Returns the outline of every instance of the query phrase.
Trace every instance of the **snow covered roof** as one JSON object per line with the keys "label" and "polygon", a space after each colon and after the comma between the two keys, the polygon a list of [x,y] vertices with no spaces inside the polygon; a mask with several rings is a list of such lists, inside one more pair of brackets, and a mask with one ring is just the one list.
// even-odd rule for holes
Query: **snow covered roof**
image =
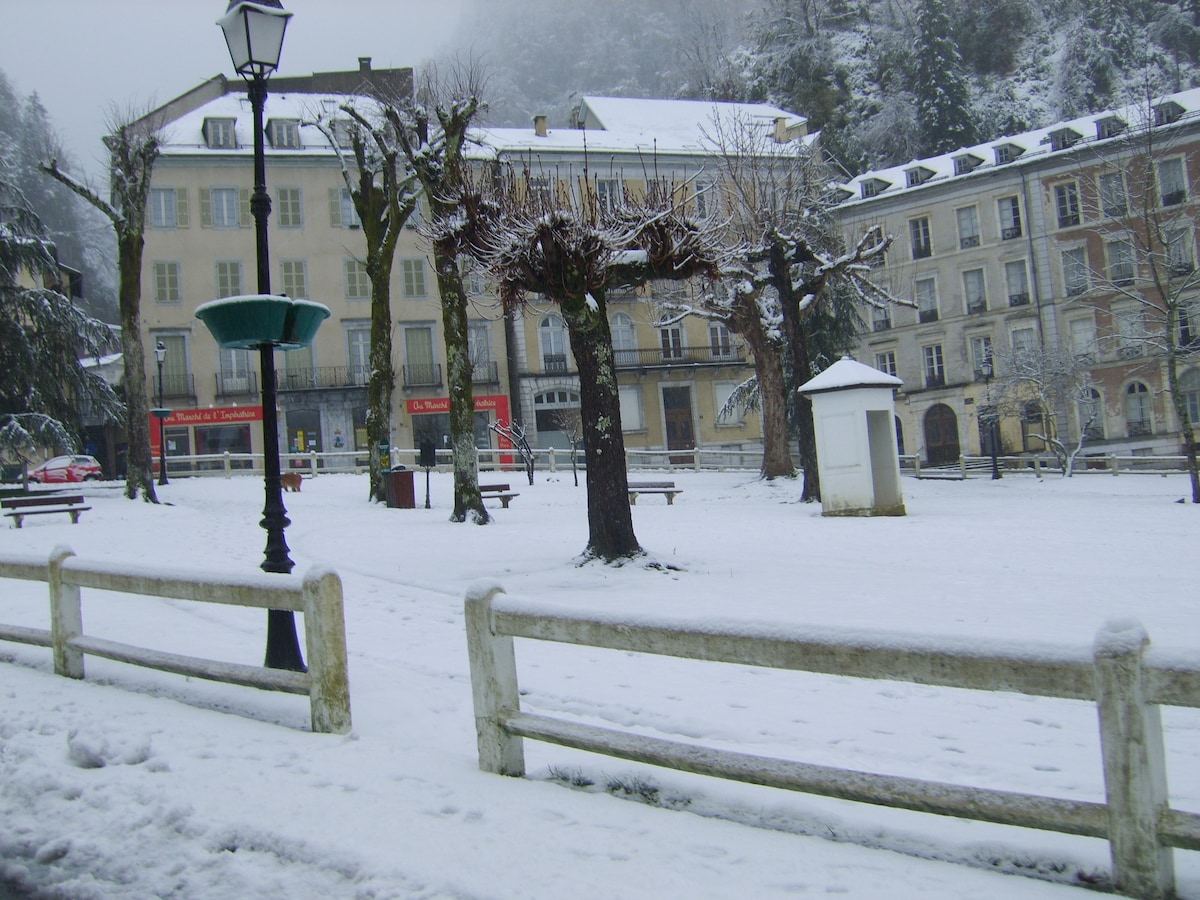
{"label": "snow covered roof", "polygon": [[1155,126],[1200,116],[1200,88],[1165,96],[1148,105],[1144,103],[1084,116],[1020,134],[1002,137],[970,147],[960,148],[941,155],[864,173],[840,185],[846,206],[883,196],[893,196],[974,174],[1045,160],[1054,154],[1066,152],[1081,145],[1118,138],[1125,131],[1144,127],[1152,107]]}
{"label": "snow covered roof", "polygon": [[[253,113],[245,93],[232,93],[218,97],[164,125],[162,155],[167,156],[210,150],[214,153],[253,156]],[[283,93],[268,95],[264,110],[264,125],[269,129],[273,120],[312,121],[319,117],[346,120],[346,114],[340,110],[340,105],[350,100],[361,110],[368,113],[373,102],[370,98],[331,94]],[[266,153],[284,155],[301,153],[333,155],[327,139],[314,125],[301,125],[298,129],[298,147],[274,147],[269,139],[265,146]],[[210,147],[206,138],[205,123],[210,120],[234,120],[235,147]]]}
{"label": "snow covered roof", "polygon": [[805,117],[765,104],[584,96],[580,104],[577,127],[547,128],[542,136],[533,128],[480,128],[474,135],[480,144],[473,154],[558,152],[621,153],[649,153],[712,156],[715,147],[704,136],[705,131],[713,132],[715,122],[731,125],[747,122],[761,126],[769,134],[782,136],[781,147],[794,140],[803,139],[804,145],[811,142]]}
{"label": "snow covered roof", "polygon": [[798,392],[807,394],[820,393],[864,387],[881,387],[892,388],[902,386],[904,382],[900,379],[847,357],[843,358],[798,388]]}

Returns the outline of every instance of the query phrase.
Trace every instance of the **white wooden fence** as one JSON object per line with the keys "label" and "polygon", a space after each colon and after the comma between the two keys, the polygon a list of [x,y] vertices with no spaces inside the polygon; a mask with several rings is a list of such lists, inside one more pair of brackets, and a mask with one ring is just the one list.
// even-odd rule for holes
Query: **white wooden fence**
{"label": "white wooden fence", "polygon": [[[303,576],[278,574],[214,575],[177,569],[143,567],[82,560],[68,547],[58,546],[47,560],[10,554],[0,555],[0,578],[47,582],[49,586],[50,629],[42,629],[0,624],[0,639],[52,648],[56,674],[83,679],[85,653],[178,674],[262,689],[309,695],[313,732],[348,733],[351,727],[342,587],[340,577],[333,571],[315,567]],[[82,588],[131,594],[303,613],[309,671],[298,672],[208,660],[139,647],[86,635],[82,630]]]}
{"label": "white wooden fence", "polygon": [[[1200,661],[1156,660],[1144,629],[1134,621],[1109,623],[1096,637],[1092,650],[1068,647],[1030,651],[1009,644],[991,648],[950,640],[903,641],[883,634],[807,635],[765,626],[722,631],[681,621],[622,623],[559,610],[542,610],[511,600],[495,583],[478,583],[466,595],[465,610],[480,769],[515,776],[524,775],[524,737],[700,774],[892,807],[1107,839],[1110,843],[1114,879],[1120,892],[1138,898],[1166,898],[1174,896],[1173,848],[1200,850],[1200,815],[1169,808],[1159,705],[1200,708]],[[742,754],[521,712],[513,642],[516,637],[700,660],[985,691],[1000,691],[1095,702],[1099,711],[1106,803],[1083,802],[869,773]]]}

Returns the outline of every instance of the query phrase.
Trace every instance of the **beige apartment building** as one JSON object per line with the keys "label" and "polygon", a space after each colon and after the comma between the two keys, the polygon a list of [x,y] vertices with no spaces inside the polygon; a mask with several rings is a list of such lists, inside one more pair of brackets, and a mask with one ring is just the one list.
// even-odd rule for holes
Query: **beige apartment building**
{"label": "beige apartment building", "polygon": [[[1200,91],[1186,91],[1142,105],[1090,116],[860,176],[844,184],[838,220],[850,236],[875,226],[896,238],[885,265],[875,272],[881,283],[917,307],[875,311],[855,353],[859,359],[904,380],[897,402],[897,425],[902,450],[934,465],[992,452],[992,435],[998,433],[997,452],[1003,455],[1040,452],[1048,428],[1072,448],[1085,428],[1084,455],[1180,454],[1180,424],[1169,395],[1162,351],[1165,317],[1155,303],[1155,277],[1167,273],[1169,296],[1186,302],[1196,284],[1194,221],[1200,198],[1196,189],[1200,175]],[[1090,395],[1048,412],[1032,401],[1015,414],[1000,407],[998,429],[991,427],[992,391],[1013,361],[1040,348],[1059,348],[1091,370]],[[1179,368],[1191,419],[1200,422],[1200,364]],[[1180,345],[1194,346],[1200,319],[1185,306],[1177,328]],[[1161,239],[1146,244],[1150,222]]]}
{"label": "beige apartment building", "polygon": [[[142,324],[149,368],[156,366],[150,350],[161,341],[166,349],[162,380],[150,373],[151,402],[173,409],[165,428],[168,456],[261,450],[261,413],[257,353],[219,349],[193,311],[206,300],[256,291],[255,241],[248,203],[252,184],[251,114],[242,83],[217,77],[156,111],[163,118],[164,146],[153,176],[144,255]],[[265,111],[267,184],[273,206],[268,228],[272,291],[325,303],[332,311],[310,348],[277,353],[281,442],[285,452],[352,450],[366,457],[365,413],[371,288],[362,262],[364,243],[334,149],[310,122],[318,115],[336,118],[347,94],[364,95],[383,81],[392,95],[412,87],[411,69],[373,71],[365,58],[358,71],[272,79]],[[626,444],[633,449],[760,448],[761,430],[756,414],[720,416],[724,400],[754,371],[743,347],[725,328],[694,318],[666,325],[656,310],[654,290],[609,298]],[[703,215],[713,167],[699,130],[714,113],[714,104],[679,101],[640,101],[584,97],[574,122],[555,129],[538,116],[527,129],[481,129],[473,156],[480,163],[525,165],[547,190],[576,190],[585,170],[601,202],[614,203],[643,189],[647,172],[689,187],[698,213]],[[533,447],[567,447],[571,413],[579,408],[578,377],[563,322],[551,302],[532,296],[522,315],[506,318],[486,280],[469,270],[470,350],[475,367],[476,440],[481,450],[506,448],[491,427],[498,422],[522,422]],[[440,305],[428,248],[413,221],[399,240],[392,282],[396,384],[392,414],[392,446],[412,449],[426,439],[448,446],[448,408]],[[803,138],[804,119],[774,108],[739,104],[736,111],[789,140]]]}

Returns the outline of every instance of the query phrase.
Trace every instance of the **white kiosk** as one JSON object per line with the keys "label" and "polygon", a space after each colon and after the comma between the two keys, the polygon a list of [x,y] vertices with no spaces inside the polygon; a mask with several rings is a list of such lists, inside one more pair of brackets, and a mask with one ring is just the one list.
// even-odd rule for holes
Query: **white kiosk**
{"label": "white kiosk", "polygon": [[902,496],[895,422],[894,389],[904,383],[898,378],[845,357],[800,387],[799,392],[810,396],[812,401],[823,512],[827,516],[902,516],[906,514]]}

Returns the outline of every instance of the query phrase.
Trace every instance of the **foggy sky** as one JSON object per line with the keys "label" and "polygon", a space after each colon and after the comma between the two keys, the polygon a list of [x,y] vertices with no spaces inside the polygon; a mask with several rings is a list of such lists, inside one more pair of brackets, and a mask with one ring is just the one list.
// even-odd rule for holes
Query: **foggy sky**
{"label": "foggy sky", "polygon": [[[101,137],[109,108],[146,108],[162,104],[217,74],[234,75],[217,19],[224,13],[228,0],[0,0],[0,65],[20,99],[36,89],[68,151],[93,178],[103,172]],[[317,71],[356,69],[359,56],[371,56],[373,68],[417,66],[437,55],[458,25],[466,0],[283,0],[284,7],[295,14],[288,25],[278,74],[301,75]]]}

